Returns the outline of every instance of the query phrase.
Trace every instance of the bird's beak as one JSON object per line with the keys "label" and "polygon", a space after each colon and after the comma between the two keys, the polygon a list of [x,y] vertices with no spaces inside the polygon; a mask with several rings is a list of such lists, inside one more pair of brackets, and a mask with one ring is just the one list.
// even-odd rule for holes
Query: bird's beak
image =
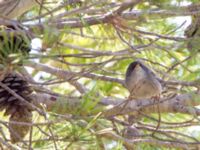
{"label": "bird's beak", "polygon": [[137,69],[141,68],[140,64],[136,64],[135,69]]}

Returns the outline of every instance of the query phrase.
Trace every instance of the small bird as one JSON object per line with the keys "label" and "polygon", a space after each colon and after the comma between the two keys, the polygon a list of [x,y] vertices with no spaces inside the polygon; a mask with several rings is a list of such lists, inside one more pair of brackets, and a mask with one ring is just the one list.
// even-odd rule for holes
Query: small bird
{"label": "small bird", "polygon": [[159,81],[154,73],[141,62],[139,61],[135,61],[130,64],[127,69],[125,79],[125,83],[130,93],[129,99],[142,99],[155,98],[160,96],[162,89],[161,83]]}

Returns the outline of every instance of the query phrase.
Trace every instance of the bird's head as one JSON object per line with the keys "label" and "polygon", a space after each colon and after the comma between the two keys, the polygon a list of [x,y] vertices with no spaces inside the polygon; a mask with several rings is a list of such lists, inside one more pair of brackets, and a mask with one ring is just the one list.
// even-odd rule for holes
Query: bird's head
{"label": "bird's head", "polygon": [[139,61],[135,61],[133,62],[129,65],[126,73],[126,77],[132,76],[130,75],[134,72],[140,74],[138,73],[147,72],[150,70]]}

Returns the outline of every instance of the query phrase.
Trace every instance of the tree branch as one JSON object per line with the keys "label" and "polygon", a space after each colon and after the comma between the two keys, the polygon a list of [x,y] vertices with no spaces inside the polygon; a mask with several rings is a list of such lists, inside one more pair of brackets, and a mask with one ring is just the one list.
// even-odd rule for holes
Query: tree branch
{"label": "tree branch", "polygon": [[[155,101],[150,99],[124,101],[123,99],[119,99],[110,97],[104,97],[106,98],[101,98],[99,102],[98,103],[98,107],[107,106],[112,105],[113,107],[103,112],[105,118],[106,117],[112,117],[117,115],[134,114],[134,112],[137,116],[138,111],[142,110],[142,113],[146,114],[157,113],[157,103],[153,102]],[[200,94],[190,93],[186,94],[184,94],[178,95],[174,97],[165,99],[161,99],[159,105],[161,113],[182,113],[191,115],[196,116],[200,115],[200,109],[194,108],[194,106],[196,106],[200,104],[198,101],[200,98]],[[53,96],[46,94],[35,94],[33,99],[37,100],[36,104],[37,103],[42,103],[46,105],[49,111],[54,110],[54,108],[60,108],[55,112],[58,113],[58,114],[62,112],[62,114],[66,114],[74,111],[81,106],[82,100],[83,99],[76,97],[72,98],[64,96]],[[128,104],[125,105],[126,101]],[[95,99],[92,100],[95,101]]]}
{"label": "tree branch", "polygon": [[0,3],[0,14],[1,14],[0,16],[5,17],[8,19],[11,19],[19,17],[21,15],[30,9],[38,4],[37,1],[41,2],[40,1],[42,0],[36,0],[38,1],[34,0],[1,0]]}

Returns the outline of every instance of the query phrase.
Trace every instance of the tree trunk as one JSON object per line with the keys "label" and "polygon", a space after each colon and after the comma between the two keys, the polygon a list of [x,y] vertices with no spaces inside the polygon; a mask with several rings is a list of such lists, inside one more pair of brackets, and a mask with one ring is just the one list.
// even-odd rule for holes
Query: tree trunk
{"label": "tree trunk", "polygon": [[[25,12],[33,7],[39,3],[35,0],[0,0],[0,17],[5,17],[9,19],[11,19],[19,17],[21,15]],[[40,1],[42,0],[38,0]]]}

